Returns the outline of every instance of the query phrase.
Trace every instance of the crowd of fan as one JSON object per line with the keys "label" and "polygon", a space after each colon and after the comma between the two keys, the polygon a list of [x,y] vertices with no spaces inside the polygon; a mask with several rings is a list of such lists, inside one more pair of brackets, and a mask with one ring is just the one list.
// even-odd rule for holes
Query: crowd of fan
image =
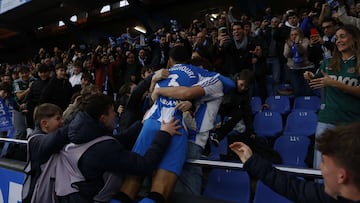
{"label": "crowd of fan", "polygon": [[[25,139],[34,127],[32,116],[35,107],[42,103],[54,103],[64,110],[77,98],[84,87],[93,84],[103,93],[113,96],[116,103],[116,111],[120,115],[126,108],[128,98],[138,83],[157,70],[167,67],[169,49],[179,43],[184,44],[192,54],[192,58],[200,57],[206,61],[208,69],[218,72],[226,76],[233,77],[244,69],[253,70],[255,77],[255,84],[253,94],[258,94],[264,102],[268,95],[282,93],[279,85],[285,83],[291,83],[295,96],[314,94],[302,75],[307,71],[315,72],[323,59],[330,58],[335,45],[335,33],[338,26],[346,22],[342,21],[341,15],[357,18],[360,13],[360,2],[348,1],[344,4],[346,11],[340,14],[341,6],[334,8],[322,1],[318,1],[301,9],[291,9],[281,14],[274,14],[269,6],[261,16],[251,17],[243,13],[239,19],[233,14],[237,8],[229,7],[228,11],[222,11],[214,19],[210,14],[206,14],[203,19],[194,19],[188,27],[181,26],[172,20],[170,28],[161,28],[146,37],[145,44],[138,39],[132,38],[129,33],[122,34],[122,40],[115,42],[110,39],[108,43],[101,44],[96,47],[74,44],[67,50],[62,50],[56,46],[51,50],[40,49],[33,59],[23,63],[15,64],[2,64],[1,69],[1,83],[0,87],[1,97],[14,107],[13,119],[16,132],[16,138]],[[274,92],[267,91],[267,75],[271,75]]]}

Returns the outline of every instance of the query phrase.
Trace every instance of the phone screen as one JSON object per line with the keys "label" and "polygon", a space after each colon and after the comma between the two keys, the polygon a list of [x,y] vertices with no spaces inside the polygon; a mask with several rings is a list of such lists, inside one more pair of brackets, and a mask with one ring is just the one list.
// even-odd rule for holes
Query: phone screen
{"label": "phone screen", "polygon": [[220,33],[224,33],[224,34],[228,35],[228,29],[225,27],[220,27],[219,30]]}
{"label": "phone screen", "polygon": [[330,4],[328,5],[332,8],[330,9],[337,9],[335,8],[339,7],[339,2],[336,0],[326,0],[327,4]]}

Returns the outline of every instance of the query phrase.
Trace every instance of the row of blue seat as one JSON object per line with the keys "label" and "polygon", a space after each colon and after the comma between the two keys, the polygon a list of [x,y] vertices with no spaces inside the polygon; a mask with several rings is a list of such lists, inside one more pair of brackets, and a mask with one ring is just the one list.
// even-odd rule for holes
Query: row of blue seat
{"label": "row of blue seat", "polygon": [[[256,134],[260,136],[271,137],[277,137],[274,144],[274,148],[280,155],[284,165],[302,167],[308,167],[305,163],[305,158],[308,152],[308,148],[311,142],[308,136],[315,134],[317,123],[317,113],[320,108],[321,101],[319,97],[313,96],[295,97],[292,109],[290,104],[290,100],[288,96],[270,96],[266,99],[265,103],[269,105],[269,109],[262,110],[262,105],[260,97],[252,97],[251,104],[254,115],[254,129]],[[210,198],[239,203],[251,203],[251,188],[250,179],[247,173],[243,171],[226,169],[212,169],[208,176],[205,190],[203,195]],[[260,181],[257,181],[253,203],[291,203],[291,201],[281,196],[274,192]],[[210,143],[211,152],[208,158],[213,160],[220,159],[220,154],[226,154],[228,146],[227,139],[221,141],[219,148]],[[285,124],[283,124],[283,115],[287,115]]]}
{"label": "row of blue seat", "polygon": [[316,129],[318,120],[317,113],[310,111],[293,111],[287,116],[286,121],[284,126],[283,121],[281,114],[277,112],[267,111],[263,111],[255,114],[253,124],[255,133],[260,136],[271,137],[278,136],[282,134],[292,136],[307,136],[315,134]]}
{"label": "row of blue seat", "polygon": [[285,125],[283,128],[283,122],[280,113],[276,112],[266,111],[256,113],[254,120],[254,130],[257,136],[273,137],[277,137],[274,144],[274,148],[280,155],[282,159],[284,165],[296,166],[301,167],[308,167],[305,161],[309,146],[311,142],[308,136],[315,135],[318,121],[317,114],[312,111],[293,111],[288,115],[286,119]]}
{"label": "row of blue seat", "polygon": [[[256,135],[270,138],[270,140],[275,140],[274,145],[274,149],[279,152],[284,164],[294,166],[307,167],[304,161],[307,154],[310,143],[310,139],[308,137],[315,134],[318,121],[316,112],[310,111],[293,111],[287,116],[285,124],[284,126],[281,114],[277,112],[263,111],[255,114],[253,125],[254,125],[254,130]],[[212,160],[220,160],[220,154],[226,154],[228,149],[227,139],[223,139],[220,144],[220,147],[215,147],[210,141],[210,153],[208,158]]]}
{"label": "row of blue seat", "polygon": [[[308,168],[308,166],[305,162],[309,147],[311,143],[310,138],[303,136],[288,136],[279,136],[275,141],[273,146],[274,150],[278,152],[282,160],[282,165],[287,166],[306,168]],[[210,141],[210,153],[207,158],[210,160],[220,160],[220,156],[223,154],[227,154],[228,148],[228,144],[227,139],[223,139],[220,143],[219,147],[214,146]]]}
{"label": "row of blue seat", "polygon": [[[291,111],[305,111],[303,110],[317,112],[320,108],[321,103],[321,99],[317,96],[303,96],[294,98],[294,103],[292,108],[291,108],[289,96],[282,96],[276,95],[278,96],[270,96],[266,99],[265,103],[269,106],[268,110],[278,112],[283,115],[287,114]],[[251,98],[251,104],[252,110],[254,114],[262,110],[262,103],[260,97],[256,96],[255,96]]]}
{"label": "row of blue seat", "polygon": [[[207,181],[203,195],[207,197],[219,200],[232,202],[237,203],[251,203],[251,184],[249,176],[247,172],[239,170],[221,169],[216,168],[211,170],[208,176]],[[257,182],[257,183],[253,200],[253,203],[290,203],[293,202],[285,198],[274,192],[260,181]]]}

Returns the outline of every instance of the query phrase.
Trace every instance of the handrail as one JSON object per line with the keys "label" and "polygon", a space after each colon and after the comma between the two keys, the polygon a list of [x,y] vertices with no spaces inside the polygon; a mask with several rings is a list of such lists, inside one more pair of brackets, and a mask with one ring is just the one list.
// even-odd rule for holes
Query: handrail
{"label": "handrail", "polygon": [[[190,164],[194,164],[204,166],[216,167],[220,168],[241,169],[243,168],[243,164],[241,163],[232,162],[216,161],[201,159],[189,159],[185,161]],[[316,169],[302,168],[291,167],[283,166],[275,166],[277,169],[288,172],[299,174],[305,176],[310,176],[321,177],[321,171]],[[23,140],[8,138],[0,138],[0,143],[1,141],[5,142],[9,142],[21,144],[27,144],[28,142],[27,140]]]}
{"label": "handrail", "polygon": [[[216,161],[201,159],[189,159],[185,162],[192,164],[207,166],[216,167],[228,168],[237,169],[241,169],[243,168],[243,164],[241,163],[232,162]],[[294,173],[306,176],[310,176],[321,177],[321,171],[316,169],[302,168],[291,167],[285,166],[279,166],[275,165],[276,168],[283,171]]]}
{"label": "handrail", "polygon": [[9,142],[21,144],[26,144],[29,142],[27,140],[23,140],[10,138],[0,138],[0,141]]}

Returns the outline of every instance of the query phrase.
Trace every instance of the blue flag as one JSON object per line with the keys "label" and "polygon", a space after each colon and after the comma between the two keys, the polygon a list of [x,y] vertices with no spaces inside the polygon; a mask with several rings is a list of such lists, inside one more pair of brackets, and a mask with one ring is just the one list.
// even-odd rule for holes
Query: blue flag
{"label": "blue flag", "polygon": [[10,111],[9,113],[9,108],[4,100],[0,98],[0,131],[7,131],[13,128],[12,120],[11,117],[12,117]]}

